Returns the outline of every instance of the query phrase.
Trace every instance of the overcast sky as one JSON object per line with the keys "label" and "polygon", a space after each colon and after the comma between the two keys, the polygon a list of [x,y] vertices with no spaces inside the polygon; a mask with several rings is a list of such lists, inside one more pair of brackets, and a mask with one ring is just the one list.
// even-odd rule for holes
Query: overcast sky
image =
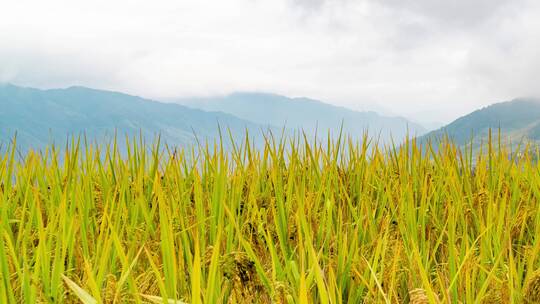
{"label": "overcast sky", "polygon": [[129,0],[121,1],[99,0],[85,1],[63,0],[32,1],[24,0],[3,0],[0,4],[0,81],[45,88],[78,85],[117,90],[158,99],[175,97],[225,94],[235,91],[263,91],[293,96],[306,96],[359,110],[370,109],[423,121],[448,121],[484,105],[523,96],[540,96],[540,0],[233,0],[151,1]]}

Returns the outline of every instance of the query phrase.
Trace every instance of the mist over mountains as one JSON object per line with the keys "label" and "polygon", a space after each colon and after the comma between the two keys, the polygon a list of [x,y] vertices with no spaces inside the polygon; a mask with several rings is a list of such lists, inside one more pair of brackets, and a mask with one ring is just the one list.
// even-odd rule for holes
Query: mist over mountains
{"label": "mist over mountains", "polygon": [[411,138],[417,136],[420,142],[435,141],[448,135],[459,147],[471,143],[477,147],[486,141],[490,129],[496,131],[500,129],[503,140],[514,145],[520,142],[540,142],[540,101],[532,98],[515,100],[491,105],[468,114],[437,130],[426,133],[426,129],[401,117],[386,117],[373,112],[360,112],[306,98],[291,98],[274,94],[258,93],[237,93],[220,97],[178,99],[173,103],[164,103],[126,94],[82,87],[43,90],[12,85],[0,85],[0,143],[4,148],[17,133],[17,145],[22,150],[33,148],[39,149],[49,144],[63,145],[70,136],[85,136],[88,140],[102,143],[112,140],[116,134],[122,142],[125,136],[142,137],[151,142],[159,133],[162,141],[172,146],[188,147],[198,143],[215,142],[222,138],[225,145],[229,145],[231,138],[237,142],[245,138],[247,132],[253,141],[260,144],[264,141],[264,135],[270,133],[287,136],[304,133],[310,138],[326,139],[329,133],[335,140],[341,133],[359,142],[366,132],[378,144],[401,143],[407,136]]}
{"label": "mist over mountains", "polygon": [[210,111],[221,111],[255,123],[298,130],[303,130],[310,135],[314,135],[315,131],[324,136],[329,129],[335,135],[343,126],[343,133],[352,137],[353,140],[360,140],[366,131],[373,137],[384,143],[389,143],[393,140],[399,142],[407,136],[415,136],[424,134],[427,130],[420,125],[401,117],[386,117],[371,111],[367,112],[360,112],[341,107],[328,104],[317,100],[306,98],[291,98],[275,94],[255,93],[235,93],[222,97],[183,99],[177,101],[188,106]]}
{"label": "mist over mountains", "polygon": [[122,93],[92,89],[83,87],[43,90],[3,84],[0,88],[0,140],[5,146],[17,133],[17,143],[22,149],[43,147],[49,143],[64,144],[69,135],[83,135],[90,140],[105,141],[112,138],[116,134],[120,137],[141,135],[148,140],[152,140],[159,133],[163,141],[170,145],[185,147],[199,142],[214,141],[223,136],[229,142],[229,135],[236,140],[244,139],[246,130],[253,140],[262,142],[264,132],[273,130],[276,135],[284,131],[286,135],[305,133],[311,137],[316,136],[325,139],[329,131],[333,138],[337,137],[343,125],[343,135],[350,135],[353,140],[360,140],[366,131],[381,143],[400,142],[407,134],[411,136],[423,134],[426,129],[403,118],[381,116],[373,112],[358,112],[305,98],[297,98],[293,99],[278,95],[254,93],[236,93],[226,97],[184,100],[178,101],[185,104],[159,102]]}

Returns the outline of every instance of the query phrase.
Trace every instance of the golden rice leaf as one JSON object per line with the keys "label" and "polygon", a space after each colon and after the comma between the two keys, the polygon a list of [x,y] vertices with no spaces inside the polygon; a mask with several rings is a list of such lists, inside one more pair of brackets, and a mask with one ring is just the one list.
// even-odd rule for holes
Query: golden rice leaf
{"label": "golden rice leaf", "polygon": [[65,282],[74,294],[80,299],[83,304],[98,304],[97,300],[93,298],[90,294],[83,289],[73,281],[66,276],[62,274],[61,276]]}

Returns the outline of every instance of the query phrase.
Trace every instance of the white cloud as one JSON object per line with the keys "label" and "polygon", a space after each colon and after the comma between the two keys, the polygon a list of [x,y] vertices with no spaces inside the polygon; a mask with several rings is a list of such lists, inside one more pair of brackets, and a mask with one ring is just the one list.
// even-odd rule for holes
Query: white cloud
{"label": "white cloud", "polygon": [[375,103],[396,113],[426,120],[448,120],[485,104],[525,95],[540,95],[535,82],[540,72],[540,25],[537,17],[540,13],[540,4],[533,0],[480,0],[476,1],[410,0],[319,0],[141,1],[74,1],[62,0],[40,1],[21,0],[4,3],[0,10],[0,80],[26,85],[44,87],[67,86],[77,84],[124,91],[156,98],[191,95],[222,94],[238,90],[254,90],[269,91],[295,96],[304,95],[359,109],[365,109],[365,105]]}

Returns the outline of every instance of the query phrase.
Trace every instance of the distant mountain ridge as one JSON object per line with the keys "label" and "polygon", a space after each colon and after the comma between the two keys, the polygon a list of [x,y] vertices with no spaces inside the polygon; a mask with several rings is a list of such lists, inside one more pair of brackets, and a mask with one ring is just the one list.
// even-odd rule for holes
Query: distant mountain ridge
{"label": "distant mountain ridge", "polygon": [[272,94],[250,93],[236,93],[223,98],[202,98],[182,100],[185,105],[174,103],[164,103],[122,93],[81,87],[42,90],[11,85],[0,84],[0,146],[5,146],[17,134],[18,147],[23,150],[30,148],[41,148],[52,143],[64,145],[69,135],[83,135],[89,140],[102,142],[106,139],[111,139],[116,133],[122,142],[125,136],[142,136],[150,142],[158,133],[164,142],[170,145],[187,147],[198,142],[215,141],[221,136],[229,143],[229,131],[233,139],[237,141],[243,139],[247,131],[252,139],[262,143],[263,132],[273,129],[278,136],[283,129],[286,135],[298,134],[297,131],[302,130],[312,139],[314,134],[325,140],[329,130],[333,138],[337,137],[343,125],[343,135],[351,135],[354,140],[361,140],[366,131],[381,143],[400,142],[408,135],[412,136],[424,133],[424,128],[403,118],[381,116],[374,112],[359,112],[327,104],[316,100],[305,98],[291,98]]}
{"label": "distant mountain ridge", "polygon": [[327,104],[317,100],[306,98],[291,98],[275,94],[261,93],[251,93],[235,93],[222,97],[179,99],[175,101],[188,106],[210,111],[221,111],[255,123],[280,127],[285,126],[292,129],[301,129],[310,134],[314,134],[316,128],[319,133],[326,134],[327,130],[338,131],[343,123],[343,134],[352,135],[354,139],[361,139],[365,131],[369,131],[370,137],[379,137],[384,142],[388,142],[392,139],[398,143],[407,136],[421,135],[426,132],[425,128],[402,117],[386,117],[373,112],[360,112],[337,106]]}
{"label": "distant mountain ridge", "polygon": [[447,136],[451,138],[457,145],[462,146],[472,143],[477,146],[487,141],[490,128],[495,135],[500,128],[502,138],[515,144],[524,141],[540,142],[540,100],[532,98],[519,98],[511,101],[498,103],[482,108],[462,117],[439,129],[419,137],[420,142],[424,142],[428,140],[437,140]]}
{"label": "distant mountain ridge", "polygon": [[172,145],[185,145],[194,144],[197,139],[201,141],[218,139],[219,135],[218,123],[226,134],[227,129],[231,129],[231,134],[236,137],[244,137],[246,130],[252,130],[254,134],[262,132],[260,126],[225,113],[208,112],[183,106],[178,104],[162,103],[121,93],[80,87],[72,87],[65,89],[42,90],[11,85],[0,85],[0,142],[5,145],[17,132],[17,141],[20,148],[40,148],[51,143],[64,144],[68,135],[85,135],[89,139],[111,138],[116,131],[122,142],[125,135],[138,136],[141,132],[146,140],[151,140],[159,133],[164,141]]}

